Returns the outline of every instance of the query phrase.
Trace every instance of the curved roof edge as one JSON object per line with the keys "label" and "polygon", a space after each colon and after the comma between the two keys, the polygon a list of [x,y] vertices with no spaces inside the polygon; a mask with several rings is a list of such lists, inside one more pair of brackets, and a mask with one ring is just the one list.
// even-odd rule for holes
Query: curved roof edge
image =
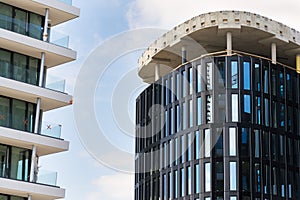
{"label": "curved roof edge", "polygon": [[[278,57],[288,60],[286,64],[295,65],[290,57],[300,53],[300,33],[294,29],[287,26],[281,23],[257,14],[243,11],[218,11],[199,15],[194,17],[175,27],[163,35],[148,47],[148,49],[143,53],[138,62],[138,72],[140,77],[146,82],[153,82],[155,63],[161,63],[169,67],[174,68],[181,64],[179,59],[180,55],[179,47],[183,46],[185,42],[183,41],[193,40],[202,46],[208,53],[226,49],[226,32],[231,31],[233,34],[233,49],[245,51],[261,55],[262,54],[268,57],[270,53],[270,43],[276,43],[278,46]],[[171,70],[163,69],[161,73],[166,73]],[[243,43],[247,44],[247,49],[242,45]],[[218,48],[210,48],[209,46],[218,46]],[[170,54],[178,54],[175,56]]]}

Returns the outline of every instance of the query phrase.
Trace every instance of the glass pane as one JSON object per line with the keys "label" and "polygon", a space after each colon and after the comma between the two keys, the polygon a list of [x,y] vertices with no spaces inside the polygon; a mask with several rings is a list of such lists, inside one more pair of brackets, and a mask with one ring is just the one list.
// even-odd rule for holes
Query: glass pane
{"label": "glass pane", "polygon": [[257,124],[261,124],[261,98],[259,97],[255,97],[255,115],[256,113],[255,118],[257,120],[255,120]]}
{"label": "glass pane", "polygon": [[189,111],[188,109],[189,115],[189,127],[192,127],[193,125],[193,112],[194,114],[193,109],[193,101],[191,100],[190,99],[188,104],[189,108]]}
{"label": "glass pane", "polygon": [[215,181],[215,187],[216,191],[223,191],[224,189],[224,171],[223,162],[216,162],[215,167],[215,174],[216,172]]}
{"label": "glass pane", "polygon": [[15,147],[12,147],[11,152],[12,152],[11,159],[10,174],[10,178],[24,181],[28,181],[29,179],[30,154],[29,150],[24,149]]}
{"label": "glass pane", "polygon": [[268,94],[269,92],[269,72],[268,67],[265,66],[264,69],[264,93]]}
{"label": "glass pane", "polygon": [[187,194],[190,195],[191,195],[192,179],[191,171],[191,167],[189,166],[187,169],[187,182],[188,180],[187,185]]}
{"label": "glass pane", "polygon": [[28,119],[26,119],[26,103],[22,101],[13,99],[12,117],[13,115],[12,124],[12,128],[20,130],[24,130],[25,132],[26,128],[25,128],[28,124]]}
{"label": "glass pane", "polygon": [[255,177],[254,178],[254,182],[255,192],[260,192],[261,190],[261,177],[260,164],[256,163],[255,162],[254,169],[254,173]]}
{"label": "glass pane", "polygon": [[195,193],[199,193],[200,191],[200,169],[199,164],[196,164],[195,169]]}
{"label": "glass pane", "polygon": [[178,198],[178,172],[176,169],[175,171],[174,186],[174,197],[177,198]]}
{"label": "glass pane", "polygon": [[260,79],[260,64],[257,64],[257,62],[254,66],[255,73],[254,71],[255,75],[255,89],[256,91],[260,91],[261,86]]}
{"label": "glass pane", "polygon": [[283,72],[280,72],[279,75],[279,85],[280,83],[279,88],[279,93],[281,98],[284,98],[285,93],[284,90],[284,76]]}
{"label": "glass pane", "polygon": [[230,190],[235,190],[237,189],[237,185],[236,180],[237,182],[237,175],[236,177],[237,173],[236,162],[230,162]]}
{"label": "glass pane", "polygon": [[5,28],[3,29],[11,30],[12,28],[12,7],[8,5],[6,5],[2,3],[0,3],[0,28]]}
{"label": "glass pane", "polygon": [[8,147],[4,145],[0,145],[0,177],[7,177],[8,169],[8,159],[7,155],[8,151]]}
{"label": "glass pane", "polygon": [[231,64],[231,74],[232,88],[238,88],[238,62],[236,61],[232,61]]}
{"label": "glass pane", "polygon": [[204,180],[205,184],[205,192],[210,192],[211,190],[211,164],[209,163],[205,163],[204,176],[205,174],[205,182]]}
{"label": "glass pane", "polygon": [[229,129],[229,155],[232,156],[236,156],[236,128],[232,128],[234,127],[230,128]]}
{"label": "glass pane", "polygon": [[202,65],[197,65],[197,91],[198,93],[201,92],[202,81],[201,66]]}
{"label": "glass pane", "polygon": [[210,130],[211,129],[205,129],[204,132],[204,148],[205,146],[204,151],[204,156],[206,157],[210,157],[211,147],[211,142],[210,135],[211,137]]}
{"label": "glass pane", "polygon": [[251,104],[250,95],[244,95],[244,112],[250,114],[251,112]]}
{"label": "glass pane", "polygon": [[241,156],[248,157],[250,156],[250,147],[249,132],[249,128],[242,128],[241,143]]}
{"label": "glass pane", "polygon": [[183,167],[180,172],[181,174],[181,196],[185,196],[185,180],[186,182],[185,178],[184,169]]}
{"label": "glass pane", "polygon": [[206,74],[207,90],[212,90],[213,74],[212,67],[212,63],[207,63],[206,66]]}
{"label": "glass pane", "polygon": [[17,9],[15,9],[14,26],[14,32],[15,32],[25,35],[26,33],[26,27],[27,17],[27,13],[24,11]]}
{"label": "glass pane", "polygon": [[265,125],[268,126],[270,125],[269,113],[270,113],[269,99],[266,99],[265,97],[264,102],[265,105],[264,106],[264,111],[265,121]]}
{"label": "glass pane", "polygon": [[198,97],[197,100],[197,124],[200,125],[202,124],[202,106],[201,97]]}
{"label": "glass pane", "polygon": [[0,76],[4,77],[9,78],[11,77],[10,70],[11,66],[10,68],[11,60],[11,53],[7,51],[3,50],[0,50]]}
{"label": "glass pane", "polygon": [[[4,195],[0,195],[0,200],[10,200],[8,199],[9,197],[8,196]],[[23,200],[23,199],[22,198],[22,200]]]}
{"label": "glass pane", "polygon": [[222,128],[216,128],[215,138],[216,142],[215,147],[215,157],[223,157],[223,132]]}
{"label": "glass pane", "polygon": [[254,150],[254,154],[256,158],[259,158],[260,156],[260,131],[258,130],[254,130],[255,135],[253,136],[255,137],[254,140],[254,147],[255,145]]}
{"label": "glass pane", "polygon": [[35,58],[30,57],[29,60],[29,71],[27,79],[27,83],[35,85],[38,85],[39,77],[39,60]]}
{"label": "glass pane", "polygon": [[213,113],[212,102],[212,98],[209,94],[207,97],[206,95],[206,119],[207,123],[211,123],[213,120]]}
{"label": "glass pane", "polygon": [[199,139],[200,139],[199,135],[199,131],[196,131],[195,136],[194,142],[195,146],[195,159],[199,159],[200,148],[200,144],[198,143],[200,143]]}
{"label": "glass pane", "polygon": [[238,109],[239,105],[238,98],[238,94],[232,94],[232,120],[233,122],[237,122],[238,120],[239,115],[238,114]]}
{"label": "glass pane", "polygon": [[34,132],[34,128],[35,114],[36,110],[34,105],[29,103],[28,102],[27,114],[27,118],[26,116],[27,122],[26,127],[26,131],[30,132]]}
{"label": "glass pane", "polygon": [[243,160],[242,165],[242,169],[241,167],[242,173],[242,190],[248,192],[250,192],[250,167],[249,162],[244,162]]}
{"label": "glass pane", "polygon": [[42,40],[40,39],[42,39],[43,27],[42,28],[43,21],[43,17],[34,13],[30,13],[29,30],[29,36],[34,38]]}
{"label": "glass pane", "polygon": [[0,126],[9,127],[10,127],[10,101],[9,99],[4,97],[0,97]]}
{"label": "glass pane", "polygon": [[19,53],[14,53],[13,58],[13,79],[19,81],[25,82],[26,80],[26,70],[27,60],[25,55],[17,54]]}

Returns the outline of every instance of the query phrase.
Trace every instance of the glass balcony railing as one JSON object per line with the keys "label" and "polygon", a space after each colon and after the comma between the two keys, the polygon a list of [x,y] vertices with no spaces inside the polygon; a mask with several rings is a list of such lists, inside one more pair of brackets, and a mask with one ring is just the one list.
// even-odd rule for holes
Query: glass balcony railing
{"label": "glass balcony railing", "polygon": [[[7,15],[1,14],[0,12],[0,28],[1,28],[18,33],[24,35],[40,40],[43,40],[43,36],[44,28],[41,24],[36,24],[25,21],[19,20]],[[48,32],[48,42],[53,44],[67,48],[69,47],[69,36],[51,29],[49,29]]]}
{"label": "glass balcony railing", "polygon": [[72,0],[59,0],[59,1],[69,5],[72,5]]}
{"label": "glass balcony railing", "polygon": [[52,186],[57,186],[57,172],[53,172],[40,170],[38,173],[37,178],[37,179],[36,183]]}
{"label": "glass balcony railing", "polygon": [[65,79],[62,79],[54,76],[48,75],[47,78],[46,84],[45,88],[46,88],[57,91],[65,93],[65,87],[66,83]]}
{"label": "glass balcony railing", "polygon": [[44,121],[42,122],[41,135],[43,135],[56,138],[61,138],[61,128],[62,126],[58,124],[56,124],[49,122]]}
{"label": "glass balcony railing", "polygon": [[69,48],[69,36],[62,33],[58,32],[54,30],[51,30],[51,34],[49,34],[50,38],[50,41],[49,42],[56,45],[67,48]]}

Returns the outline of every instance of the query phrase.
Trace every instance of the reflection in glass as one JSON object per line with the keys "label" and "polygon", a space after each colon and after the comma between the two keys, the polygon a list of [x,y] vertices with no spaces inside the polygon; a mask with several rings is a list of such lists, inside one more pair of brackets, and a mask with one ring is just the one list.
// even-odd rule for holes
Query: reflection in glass
{"label": "reflection in glass", "polygon": [[197,125],[201,125],[202,123],[202,107],[201,102],[202,104],[201,99],[201,97],[197,97]]}
{"label": "reflection in glass", "polygon": [[238,89],[238,62],[236,61],[232,61],[231,64],[231,74],[232,88],[236,89],[237,87]]}
{"label": "reflection in glass", "polygon": [[232,156],[236,156],[236,128],[232,127],[230,128],[229,129],[229,155]]}
{"label": "reflection in glass", "polygon": [[199,193],[200,191],[200,169],[199,164],[196,164],[195,167],[195,193]]}
{"label": "reflection in glass", "polygon": [[230,162],[230,181],[229,186],[230,184],[230,190],[236,190],[237,188],[237,182],[236,184],[237,178],[237,173],[236,162]]}
{"label": "reflection in glass", "polygon": [[206,157],[210,157],[211,147],[211,142],[210,135],[211,137],[210,130],[211,129],[205,129],[204,132],[204,156]]}
{"label": "reflection in glass", "polygon": [[255,63],[254,66],[255,80],[254,78],[255,88],[256,91],[260,91],[261,86],[260,79],[260,64]]}
{"label": "reflection in glass", "polygon": [[207,90],[212,90],[213,85],[212,84],[213,78],[212,63],[210,62],[211,63],[207,63],[206,66],[206,86]]}
{"label": "reflection in glass", "polygon": [[251,75],[250,68],[250,64],[249,62],[245,62],[243,63],[244,67],[244,89],[246,90],[250,90]]}
{"label": "reflection in glass", "polygon": [[232,94],[232,120],[233,122],[237,122],[238,120],[239,115],[238,114],[238,109],[239,105],[238,100],[238,94]]}
{"label": "reflection in glass", "polygon": [[211,164],[209,163],[205,163],[205,167],[204,171],[205,179],[204,184],[205,182],[205,192],[210,192],[211,190]]}

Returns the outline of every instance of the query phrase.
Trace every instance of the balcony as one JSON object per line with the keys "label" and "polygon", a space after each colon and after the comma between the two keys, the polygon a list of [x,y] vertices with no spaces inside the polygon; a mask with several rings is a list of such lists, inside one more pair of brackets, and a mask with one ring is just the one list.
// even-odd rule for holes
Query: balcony
{"label": "balcony", "polygon": [[66,22],[75,18],[79,17],[80,13],[80,9],[73,6],[72,5],[72,0],[24,0],[20,1],[12,0],[2,0],[1,2],[30,11],[38,14],[42,16],[45,16],[45,8],[49,8],[51,25],[54,26]]}

